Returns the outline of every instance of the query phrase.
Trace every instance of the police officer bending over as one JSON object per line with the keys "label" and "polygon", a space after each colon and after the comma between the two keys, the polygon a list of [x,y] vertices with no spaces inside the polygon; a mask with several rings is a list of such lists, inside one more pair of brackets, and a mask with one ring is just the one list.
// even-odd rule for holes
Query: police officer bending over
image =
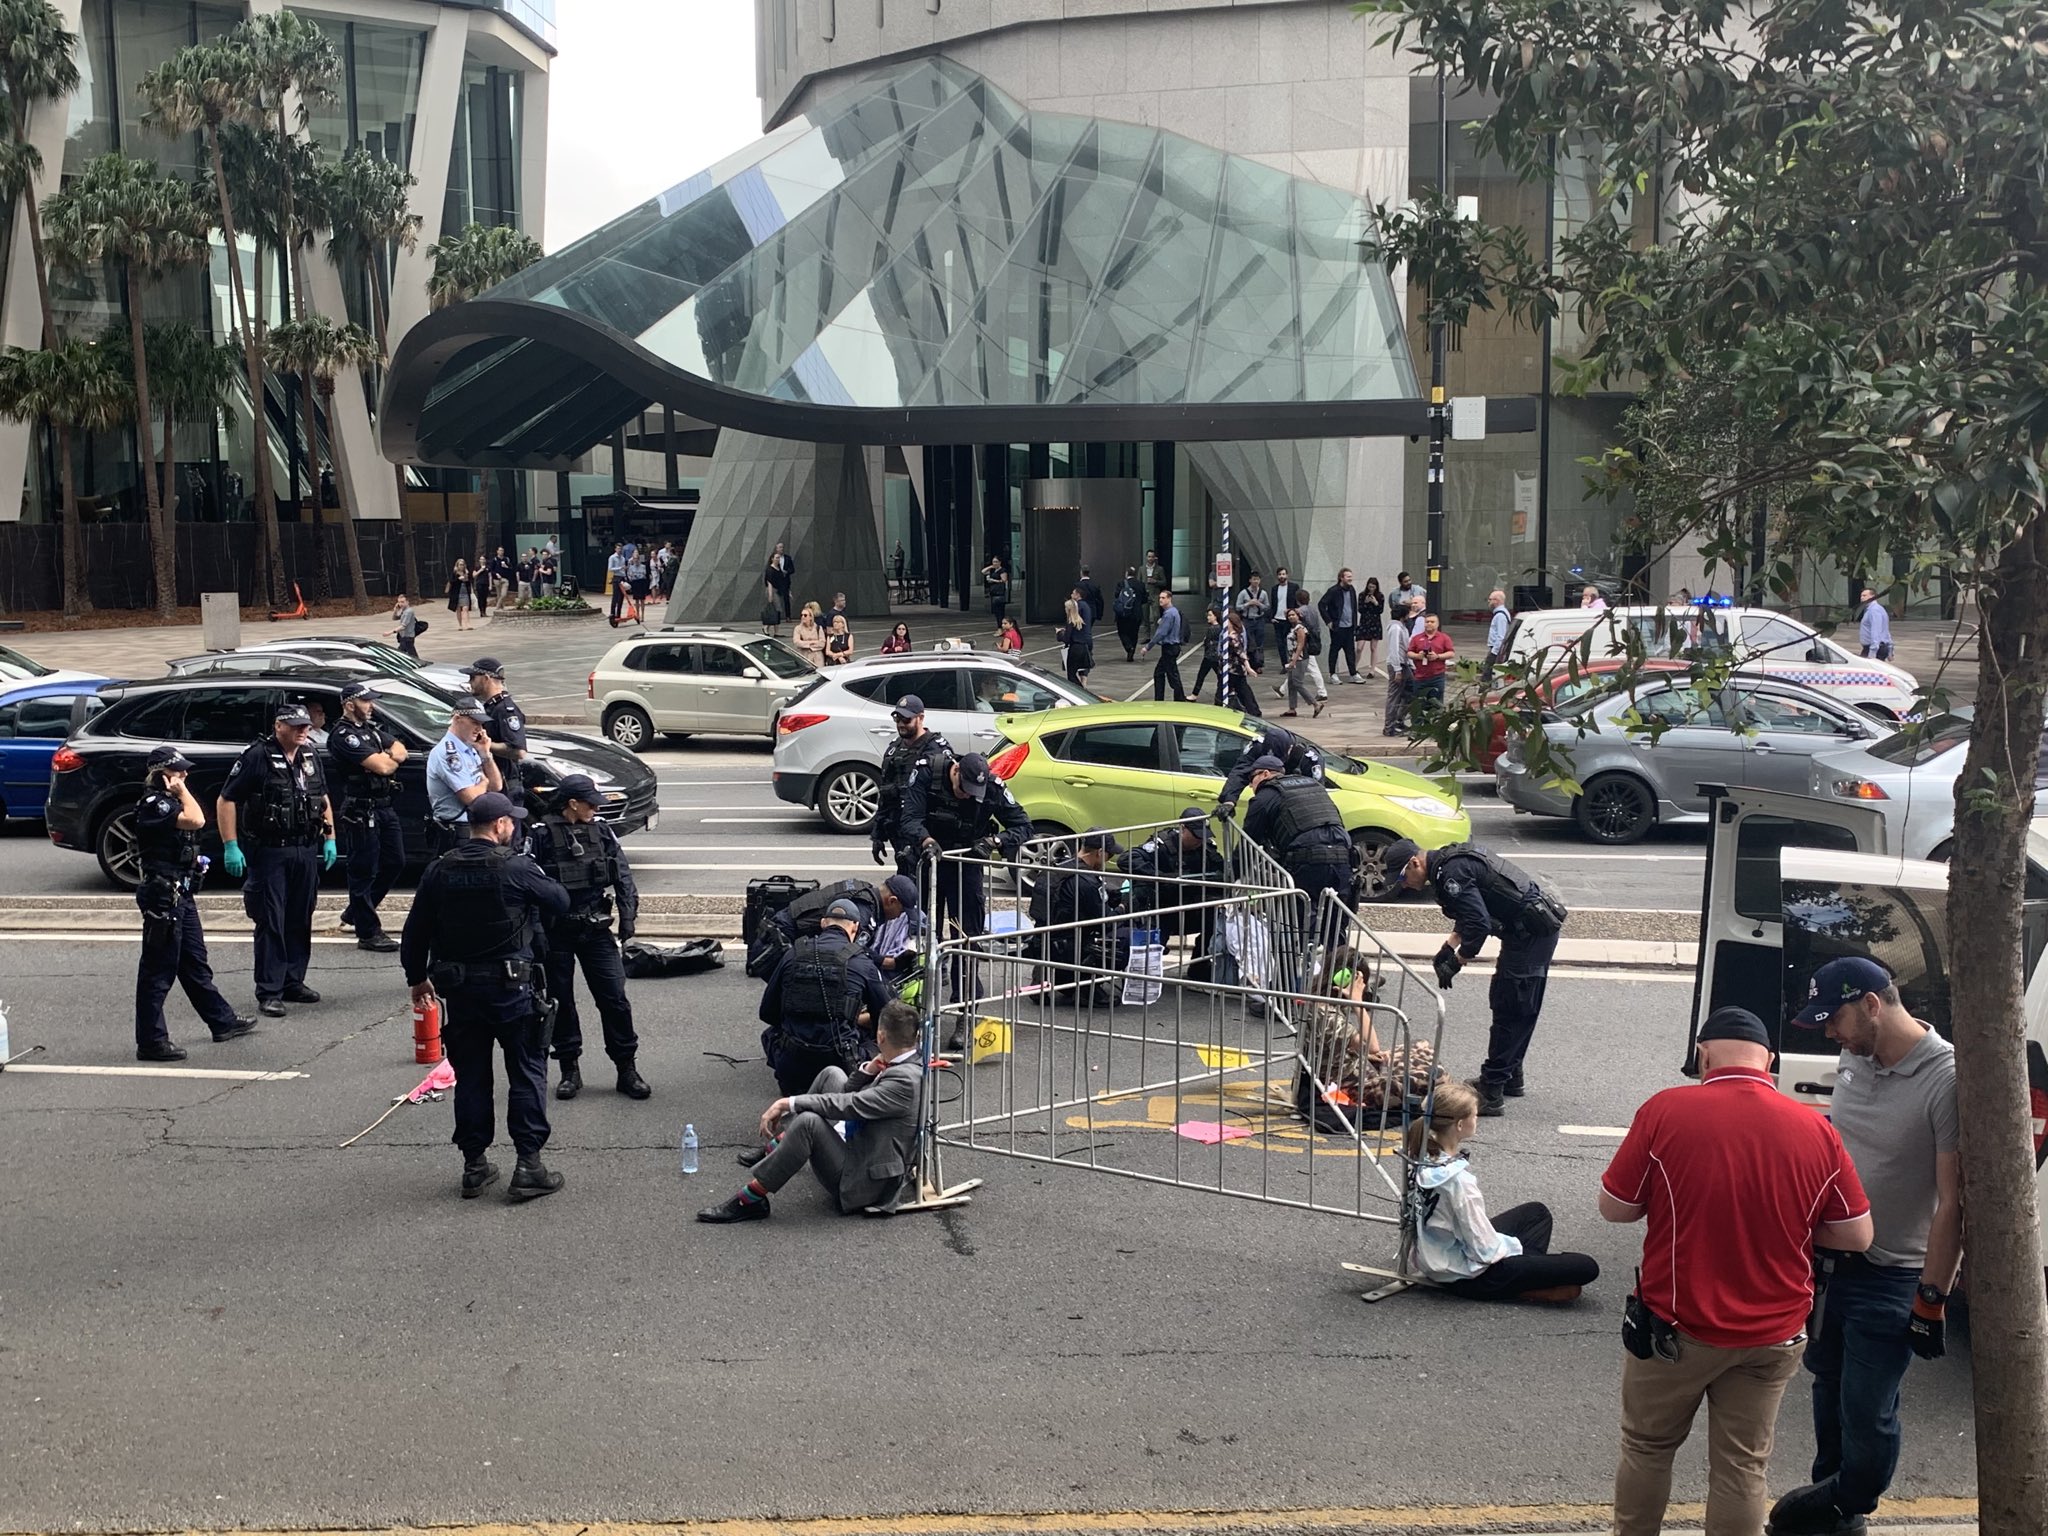
{"label": "police officer bending over", "polygon": [[899,699],[891,711],[897,735],[885,753],[881,767],[877,813],[871,836],[871,851],[875,864],[884,864],[884,844],[892,844],[899,873],[914,875],[917,864],[916,846],[900,831],[904,793],[915,769],[930,755],[951,753],[944,736],[925,727],[925,703],[914,694]]}
{"label": "police officer bending over", "polygon": [[416,1005],[437,993],[444,1002],[443,1035],[449,1062],[456,1072],[454,1141],[463,1153],[462,1197],[474,1198],[499,1175],[484,1154],[495,1138],[492,1047],[501,1046],[508,1081],[507,1126],[519,1158],[507,1197],[514,1202],[542,1197],[563,1187],[563,1176],[544,1167],[539,1156],[551,1133],[545,1112],[547,1035],[554,1011],[540,994],[532,944],[539,923],[568,913],[570,894],[512,847],[516,822],[526,812],[500,793],[490,792],[469,804],[470,840],[439,858],[422,877],[402,932],[401,962]]}
{"label": "police officer bending over", "polygon": [[1400,839],[1387,846],[1382,857],[1390,884],[1416,892],[1429,887],[1441,910],[1454,921],[1454,929],[1433,960],[1440,984],[1448,990],[1461,965],[1477,958],[1489,936],[1501,939],[1489,996],[1492,1018],[1487,1057],[1473,1086],[1480,1095],[1479,1115],[1489,1118],[1503,1114],[1505,1098],[1524,1096],[1523,1064],[1541,1012],[1549,970],[1568,911],[1560,899],[1540,881],[1478,843],[1469,842],[1423,853],[1413,841]]}
{"label": "police officer bending over", "polygon": [[764,988],[758,1015],[766,1027],[762,1042],[783,1094],[802,1092],[827,1066],[849,1070],[862,1059],[873,1032],[872,1020],[892,996],[873,959],[857,946],[855,937],[864,916],[852,900],[839,899],[828,906],[817,933],[798,939],[778,964]]}
{"label": "police officer bending over", "polygon": [[378,909],[406,863],[404,841],[396,807],[396,774],[410,754],[404,743],[374,720],[373,706],[379,695],[368,683],[351,682],[342,689],[342,719],[328,737],[342,800],[340,820],[342,850],[347,866],[349,901],[340,925],[354,928],[360,948],[377,952],[393,952],[399,946],[383,932]]}
{"label": "police officer bending over", "polygon": [[1242,825],[1246,838],[1267,850],[1307,896],[1312,914],[1324,890],[1334,891],[1349,900],[1353,885],[1350,839],[1337,806],[1325,787],[1313,776],[1288,771],[1280,758],[1269,754],[1254,761],[1249,777],[1253,798]]}
{"label": "police officer bending over", "polygon": [[1325,782],[1323,755],[1313,743],[1278,725],[1265,724],[1259,735],[1248,740],[1226,778],[1218,799],[1218,814],[1225,819],[1232,817],[1260,758],[1269,756],[1280,760],[1285,774],[1307,776],[1320,784]]}
{"label": "police officer bending over", "polygon": [[172,1062],[186,1059],[187,1053],[168,1037],[162,1005],[175,979],[218,1044],[253,1032],[256,1019],[237,1016],[214,984],[201,919],[191,892],[209,863],[198,851],[198,834],[204,825],[204,813],[186,784],[191,764],[174,746],[155,747],[148,756],[146,785],[135,815],[142,880],[135,897],[144,919],[142,951],[136,986],[136,1038],[139,1061]]}
{"label": "police officer bending over", "polygon": [[[547,923],[546,989],[558,1007],[552,1051],[561,1065],[556,1097],[570,1100],[583,1088],[579,1065],[583,1042],[575,998],[575,977],[578,960],[600,1016],[606,1052],[617,1070],[617,1091],[635,1099],[648,1099],[652,1090],[636,1070],[637,1041],[625,981],[620,945],[632,938],[637,924],[638,892],[615,831],[596,818],[604,799],[589,776],[577,774],[562,779],[549,812],[530,831],[529,851],[544,873],[570,893],[570,912]],[[616,938],[611,927],[615,897],[619,924]]]}
{"label": "police officer bending over", "polygon": [[[1076,853],[1043,871],[1034,885],[1029,907],[1034,928],[1048,930],[1037,935],[1039,958],[1063,966],[1079,965],[1101,969],[1120,969],[1118,947],[1108,929],[1108,918],[1122,906],[1121,894],[1104,875],[1112,855],[1120,851],[1111,833],[1093,828],[1077,840]],[[1100,978],[1054,974],[1053,984],[1077,982],[1085,986]],[[1127,962],[1127,942],[1122,957]]]}
{"label": "police officer bending over", "polygon": [[1209,831],[1209,814],[1194,806],[1182,811],[1179,821],[1154,833],[1152,837],[1124,855],[1120,863],[1131,882],[1130,909],[1151,919],[1148,923],[1168,939],[1184,933],[1198,935],[1197,956],[1190,964],[1184,978],[1196,982],[1210,978],[1209,950],[1214,913],[1215,885],[1229,881],[1228,867]]}
{"label": "police officer bending over", "polygon": [[244,908],[255,927],[254,978],[260,1013],[270,1017],[285,1017],[285,1002],[318,1003],[321,997],[304,982],[310,959],[312,924],[322,869],[331,868],[337,858],[334,818],[318,756],[307,743],[313,722],[303,704],[287,703],[278,708],[272,735],[257,739],[238,759],[223,788],[216,809],[225,869],[230,876],[244,876]]}

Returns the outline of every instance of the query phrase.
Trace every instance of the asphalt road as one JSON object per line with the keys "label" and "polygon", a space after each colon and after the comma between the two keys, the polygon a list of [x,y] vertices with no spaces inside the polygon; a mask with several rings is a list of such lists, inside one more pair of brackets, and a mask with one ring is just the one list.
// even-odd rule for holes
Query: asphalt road
{"label": "asphalt road", "polygon": [[[771,1082],[757,1060],[754,987],[736,974],[634,986],[652,1101],[625,1101],[596,1070],[584,1098],[553,1108],[564,1194],[526,1208],[457,1198],[448,1104],[406,1108],[354,1149],[336,1147],[418,1079],[396,970],[344,943],[321,943],[311,979],[328,999],[231,1046],[212,1047],[174,999],[173,1030],[197,1042],[190,1068],[303,1073],[264,1081],[7,1072],[0,1085],[0,1530],[260,1528],[913,1512],[1604,1501],[1614,1461],[1619,1310],[1640,1234],[1596,1219],[1593,1186],[1620,1126],[1645,1094],[1677,1079],[1686,978],[1558,978],[1530,1067],[1531,1095],[1479,1137],[1480,1171],[1493,1206],[1541,1198],[1557,1211],[1559,1243],[1595,1254],[1604,1279],[1573,1308],[1487,1307],[1416,1292],[1367,1308],[1339,1260],[1392,1258],[1386,1229],[976,1153],[951,1153],[948,1175],[987,1179],[966,1210],[878,1222],[830,1217],[816,1189],[792,1190],[766,1225],[713,1230],[689,1215],[727,1192]],[[124,939],[0,940],[0,979],[17,1049],[42,1044],[36,1065],[133,1066],[128,1002],[136,948]],[[1968,1355],[1912,1371],[1899,1497],[1971,1492]],[[1468,979],[1452,993],[1446,1060],[1470,1071],[1483,1033],[1485,987]],[[1776,1485],[1798,1482],[1811,1446],[1797,1389],[1783,1415]],[[248,945],[216,945],[230,994],[247,997]],[[686,1118],[703,1139],[704,1173],[680,1176],[675,1141]],[[1680,1497],[1703,1492],[1698,1444],[1681,1457]]]}

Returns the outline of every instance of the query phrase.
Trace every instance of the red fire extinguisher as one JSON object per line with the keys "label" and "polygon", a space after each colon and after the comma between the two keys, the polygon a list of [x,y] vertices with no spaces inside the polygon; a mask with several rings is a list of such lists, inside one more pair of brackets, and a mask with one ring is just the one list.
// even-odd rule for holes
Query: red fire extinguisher
{"label": "red fire extinguisher", "polygon": [[416,1063],[430,1065],[439,1063],[444,1055],[441,1037],[441,1011],[439,998],[430,994],[424,1001],[416,1002],[413,1008],[413,1030]]}

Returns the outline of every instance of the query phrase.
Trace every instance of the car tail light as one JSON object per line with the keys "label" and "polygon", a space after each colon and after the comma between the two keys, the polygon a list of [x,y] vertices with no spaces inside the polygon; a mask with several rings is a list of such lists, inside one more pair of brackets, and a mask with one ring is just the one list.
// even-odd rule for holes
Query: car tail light
{"label": "car tail light", "polygon": [[830,718],[827,714],[811,712],[784,713],[777,718],[776,727],[778,734],[791,734],[825,722]]}
{"label": "car tail light", "polygon": [[1020,770],[1030,753],[1030,742],[1018,742],[1005,747],[990,762],[991,773],[1007,783]]}
{"label": "car tail light", "polygon": [[586,692],[587,699],[594,700],[595,696],[594,685],[595,673],[594,670],[587,675]]}
{"label": "car tail light", "polygon": [[1871,801],[1888,800],[1890,795],[1878,784],[1865,779],[1835,779],[1830,786],[1835,797]]}
{"label": "car tail light", "polygon": [[68,747],[63,747],[56,752],[51,761],[52,772],[69,772],[81,770],[86,766],[86,760]]}

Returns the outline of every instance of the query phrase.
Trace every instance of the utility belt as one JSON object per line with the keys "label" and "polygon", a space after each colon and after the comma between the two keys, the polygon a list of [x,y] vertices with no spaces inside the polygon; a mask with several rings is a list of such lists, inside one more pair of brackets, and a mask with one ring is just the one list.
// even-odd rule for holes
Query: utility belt
{"label": "utility belt", "polygon": [[444,962],[430,967],[428,975],[436,991],[444,996],[471,986],[499,986],[524,987],[538,984],[542,977],[541,968],[532,962],[516,959],[503,959],[471,962]]}
{"label": "utility belt", "polygon": [[178,919],[183,901],[190,893],[189,876],[175,876],[161,873],[146,874],[137,889],[138,906],[146,921],[172,922]]}
{"label": "utility belt", "polygon": [[613,902],[607,895],[598,903],[592,906],[574,909],[564,916],[554,921],[563,926],[576,926],[593,928],[608,927],[613,919]]}
{"label": "utility belt", "polygon": [[390,796],[366,797],[351,790],[345,801],[340,818],[355,825],[366,825],[373,822],[378,812],[393,808],[395,802]]}

